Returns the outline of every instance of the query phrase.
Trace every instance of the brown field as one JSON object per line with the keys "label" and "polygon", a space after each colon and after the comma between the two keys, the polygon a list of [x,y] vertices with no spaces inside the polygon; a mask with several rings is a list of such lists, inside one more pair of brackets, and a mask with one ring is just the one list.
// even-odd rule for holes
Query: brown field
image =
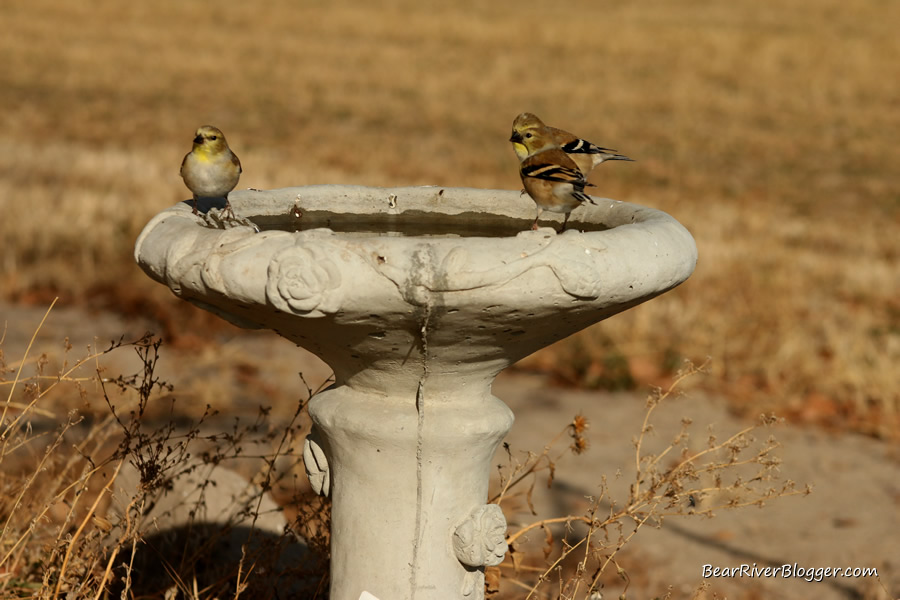
{"label": "brown field", "polygon": [[[802,418],[888,434],[900,410],[900,234],[900,103],[898,3],[873,0],[792,1],[783,3],[662,1],[606,4],[578,2],[561,9],[526,0],[508,8],[473,1],[428,9],[413,1],[333,6],[274,1],[262,9],[248,3],[212,10],[211,5],[163,0],[150,7],[116,2],[69,3],[49,0],[9,0],[0,8],[7,33],[0,40],[0,197],[2,244],[0,291],[9,299],[44,301],[54,296],[113,309],[170,312],[177,302],[137,270],[130,255],[134,238],[151,214],[188,196],[177,170],[195,127],[208,122],[223,128],[245,165],[240,187],[269,188],[318,183],[383,185],[428,184],[518,189],[516,161],[506,140],[513,116],[523,110],[636,158],[638,163],[605,165],[592,176],[598,194],[664,209],[684,223],[697,239],[700,257],[695,275],[680,289],[540,354],[524,365],[556,369],[562,379],[577,385],[660,382],[681,357],[713,360],[706,383],[755,413],[762,404]],[[623,358],[624,373],[611,373],[609,356]]]}
{"label": "brown field", "polygon": [[563,5],[529,0],[507,4],[467,0],[430,7],[412,0],[340,3],[279,1],[259,3],[3,0],[0,11],[0,299],[45,307],[56,295],[64,305],[149,317],[171,343],[187,345],[228,327],[182,303],[139,271],[132,257],[134,238],[154,213],[190,196],[177,172],[197,125],[209,123],[222,128],[244,165],[240,189],[332,183],[392,186],[421,184],[520,189],[516,159],[507,141],[513,117],[524,109],[638,161],[603,165],[593,174],[594,194],[664,209],[684,224],[697,240],[699,260],[695,274],[676,290],[524,360],[517,368],[548,370],[561,385],[626,388],[667,385],[683,359],[709,361],[711,376],[691,380],[725,398],[741,414],[773,410],[792,419],[894,439],[900,431],[900,82],[900,3],[890,0],[787,0],[782,2],[657,0],[630,3],[581,0]]}

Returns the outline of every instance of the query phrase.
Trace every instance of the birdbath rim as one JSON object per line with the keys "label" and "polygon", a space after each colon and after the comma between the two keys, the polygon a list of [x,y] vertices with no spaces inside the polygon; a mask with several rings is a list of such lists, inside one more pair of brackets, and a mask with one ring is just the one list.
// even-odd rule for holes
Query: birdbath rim
{"label": "birdbath rim", "polygon": [[[692,274],[697,261],[697,245],[684,227],[668,214],[648,207],[604,198],[594,198],[595,204],[579,208],[570,220],[571,229],[560,234],[552,226],[530,231],[533,209],[531,201],[516,191],[432,186],[383,188],[351,185],[315,185],[277,189],[233,192],[229,198],[235,212],[248,226],[219,229],[192,212],[188,201],[176,204],[153,217],[135,241],[135,260],[153,278],[168,285],[179,296],[185,290],[178,279],[197,267],[202,280],[196,291],[216,280],[211,271],[243,258],[257,260],[261,253],[248,250],[264,245],[275,253],[287,245],[307,248],[319,265],[345,266],[347,255],[336,249],[350,250],[400,287],[409,282],[410,255],[432,263],[429,270],[442,281],[418,282],[432,292],[468,291],[474,288],[498,287],[539,266],[547,266],[555,276],[540,283],[551,286],[557,280],[567,296],[597,302],[605,291],[623,288],[629,291],[606,296],[604,304],[650,298],[680,284]],[[247,265],[228,274],[248,278],[248,285],[259,284],[261,263],[254,271]],[[247,287],[236,281],[218,281],[219,292]],[[547,293],[540,298],[553,303],[557,295]],[[272,298],[259,297],[261,304],[271,304]],[[238,293],[238,303],[248,300]]]}

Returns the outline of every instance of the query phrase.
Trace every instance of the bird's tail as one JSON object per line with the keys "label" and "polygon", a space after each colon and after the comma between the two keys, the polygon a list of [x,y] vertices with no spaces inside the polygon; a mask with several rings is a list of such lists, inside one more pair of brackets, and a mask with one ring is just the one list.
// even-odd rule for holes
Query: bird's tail
{"label": "bird's tail", "polygon": [[615,160],[634,161],[631,158],[619,153],[615,150],[598,146],[582,139],[576,139],[562,146],[563,151],[569,154],[575,154],[592,155],[596,165],[606,160]]}
{"label": "bird's tail", "polygon": [[622,154],[617,153],[614,151],[605,152],[597,153],[604,161],[609,160],[635,161],[631,158]]}

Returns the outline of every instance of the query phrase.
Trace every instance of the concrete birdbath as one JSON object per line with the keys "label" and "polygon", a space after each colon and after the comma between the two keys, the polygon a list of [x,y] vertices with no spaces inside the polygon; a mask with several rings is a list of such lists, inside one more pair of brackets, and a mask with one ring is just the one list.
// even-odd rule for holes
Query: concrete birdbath
{"label": "concrete birdbath", "polygon": [[235,213],[256,225],[217,229],[215,219],[191,215],[191,206],[181,203],[155,216],[136,240],[135,257],[145,272],[183,298],[242,327],[271,329],[321,357],[334,371],[335,385],[311,399],[309,410],[314,426],[303,451],[313,489],[332,497],[331,600],[358,600],[366,592],[382,600],[483,599],[483,569],[504,559],[506,524],[498,506],[486,504],[491,457],[514,421],[510,409],[491,394],[492,381],[501,370],[538,349],[677,286],[693,272],[697,254],[693,238],[679,223],[661,211],[606,199],[576,210],[565,234],[546,227],[531,232],[534,204],[519,192],[438,187],[378,188],[329,185],[232,193],[229,197]]}

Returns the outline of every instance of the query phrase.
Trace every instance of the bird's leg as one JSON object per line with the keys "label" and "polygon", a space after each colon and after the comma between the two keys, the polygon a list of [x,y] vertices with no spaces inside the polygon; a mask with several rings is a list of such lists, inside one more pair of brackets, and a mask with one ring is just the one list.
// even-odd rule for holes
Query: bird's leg
{"label": "bird's leg", "polygon": [[193,211],[192,211],[194,215],[198,215],[197,198],[196,194],[193,197]]}
{"label": "bird's leg", "polygon": [[235,219],[236,218],[229,201],[227,193],[225,196],[226,203],[224,208],[224,212],[227,217],[231,219]]}
{"label": "bird's leg", "polygon": [[567,222],[571,213],[565,213],[564,221],[562,226],[558,233],[562,233],[564,232],[566,228]]}
{"label": "bird's leg", "polygon": [[536,217],[531,227],[531,230],[534,231],[538,229],[538,221],[542,212],[541,208],[539,206],[538,211]]}

